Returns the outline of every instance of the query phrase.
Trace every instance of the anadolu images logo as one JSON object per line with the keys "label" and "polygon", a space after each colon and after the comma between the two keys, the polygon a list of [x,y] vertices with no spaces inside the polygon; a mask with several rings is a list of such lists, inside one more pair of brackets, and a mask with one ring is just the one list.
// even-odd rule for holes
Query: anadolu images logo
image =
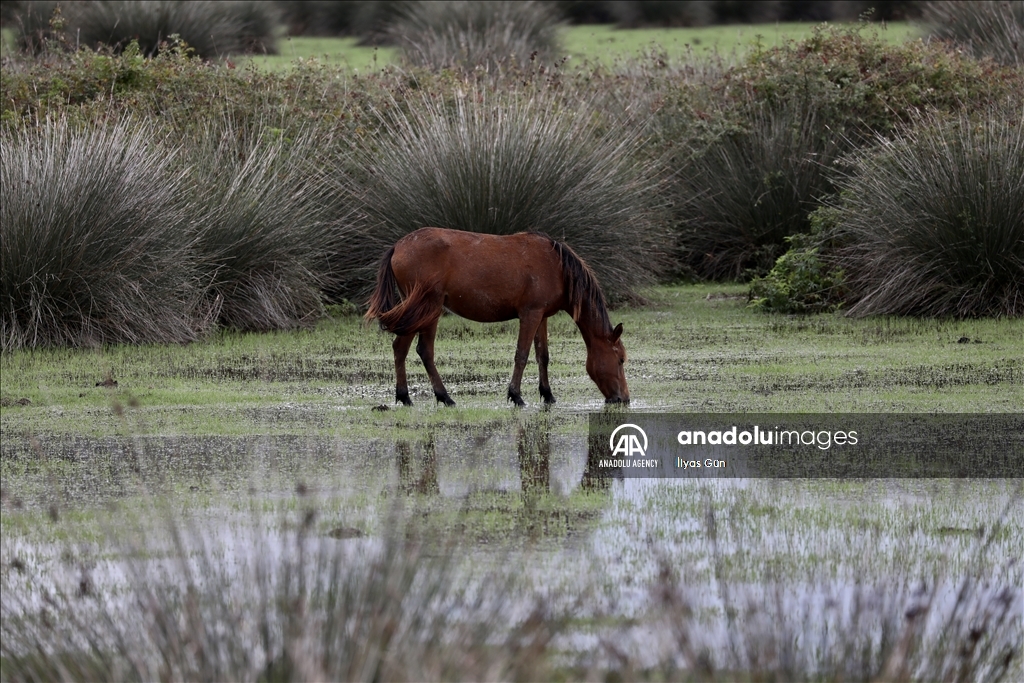
{"label": "anadolu images logo", "polygon": [[[634,424],[621,424],[612,432],[609,443],[612,457],[618,456],[629,457],[645,457],[649,439],[643,429]],[[616,442],[616,435],[623,430],[627,430],[620,435]],[[634,430],[637,433],[632,433],[628,430]]]}

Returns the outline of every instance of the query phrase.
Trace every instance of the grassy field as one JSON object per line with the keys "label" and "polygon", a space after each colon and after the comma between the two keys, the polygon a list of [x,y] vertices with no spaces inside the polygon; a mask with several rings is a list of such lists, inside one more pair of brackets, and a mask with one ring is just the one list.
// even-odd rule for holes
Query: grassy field
{"label": "grassy field", "polygon": [[[652,51],[679,60],[716,54],[726,56],[741,55],[758,41],[767,46],[775,46],[787,40],[800,40],[810,36],[816,25],[807,22],[757,25],[732,25],[695,28],[659,29],[621,29],[605,25],[589,25],[566,27],[562,33],[563,46],[571,67],[586,61],[612,66],[615,62],[635,58]],[[254,63],[265,69],[285,69],[297,59],[316,58],[330,64],[346,64],[360,71],[370,70],[398,61],[398,49],[389,47],[358,47],[356,38],[285,37],[278,42],[279,55],[252,58]],[[921,29],[905,21],[882,26],[872,25],[867,30],[875,31],[887,41],[898,43],[918,37]]]}
{"label": "grassy field", "polygon": [[[756,25],[728,25],[697,28],[676,28],[622,29],[607,25],[586,25],[565,27],[562,32],[562,45],[573,66],[585,60],[609,66],[620,60],[634,58],[649,52],[663,53],[673,58],[680,59],[716,53],[725,56],[744,53],[758,39],[765,46],[775,46],[787,40],[800,40],[810,36],[816,24],[808,23],[780,23]],[[278,40],[279,54],[254,57],[250,60],[262,68],[274,70],[287,69],[297,59],[317,59],[329,64],[346,65],[357,71],[373,70],[397,61],[399,54],[395,47],[364,47],[358,45],[358,38],[284,36]],[[875,31],[887,41],[897,43],[919,37],[922,29],[906,21],[882,25],[871,25],[868,30]],[[15,35],[12,29],[6,27],[0,34],[0,53],[5,54],[13,49]],[[243,62],[251,58],[239,57],[232,61]]]}
{"label": "grassy field", "polygon": [[[134,434],[308,433],[373,433],[375,425],[400,421],[411,426],[440,422],[474,423],[509,414],[503,395],[512,363],[516,322],[482,326],[450,315],[442,319],[437,342],[437,365],[458,405],[450,411],[435,407],[425,373],[414,355],[409,362],[414,408],[382,414],[369,409],[393,403],[394,375],[389,335],[365,326],[356,315],[325,320],[312,330],[258,335],[223,332],[206,341],[186,346],[123,346],[93,350],[43,350],[8,353],[0,361],[4,442],[35,432],[114,434],[129,426]],[[761,314],[747,308],[744,286],[661,287],[650,292],[651,306],[613,312],[613,321],[623,321],[633,409],[658,411],[765,412],[1011,412],[1024,404],[1024,321],[1014,320],[925,321],[895,318],[848,319],[840,316],[783,317]],[[559,402],[552,413],[573,421],[602,406],[600,394],[584,374],[584,346],[569,318],[561,314],[551,320],[552,385]],[[524,379],[524,396],[538,411],[533,360]],[[128,408],[122,417],[110,412],[114,401]],[[96,386],[109,377],[117,381],[117,387]],[[275,420],[261,421],[261,411],[273,411]]]}

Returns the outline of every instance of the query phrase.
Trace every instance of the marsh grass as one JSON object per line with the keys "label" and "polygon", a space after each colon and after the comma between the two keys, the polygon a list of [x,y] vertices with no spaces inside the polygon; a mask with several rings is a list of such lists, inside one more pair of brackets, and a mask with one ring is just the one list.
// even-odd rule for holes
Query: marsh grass
{"label": "marsh grass", "polygon": [[222,325],[243,330],[269,330],[308,325],[324,315],[322,291],[332,283],[331,256],[345,249],[346,212],[321,169],[333,163],[331,135],[322,127],[284,131],[261,122],[236,121],[227,115],[211,120],[188,150],[186,161],[191,192],[190,208],[196,219],[195,260],[208,280],[206,296]]}
{"label": "marsh grass", "polygon": [[[144,55],[155,56],[163,43],[172,42],[172,36],[177,36],[204,58],[210,59],[239,52],[276,53],[275,37],[279,16],[272,3],[253,0],[234,1],[202,0],[191,2],[176,2],[172,0],[151,0],[144,2],[120,0],[99,0],[92,2],[54,2],[46,1],[24,2],[17,18],[21,32],[19,40],[23,46],[37,53],[45,47],[44,38],[61,41],[70,47],[107,45],[117,51],[123,50],[133,41],[137,42]],[[61,21],[59,26],[49,27],[53,11],[59,4]]]}
{"label": "marsh grass", "polygon": [[923,20],[930,29],[932,37],[955,41],[967,46],[977,57],[989,57],[1003,64],[1016,65],[1024,64],[1024,3],[1002,0],[993,1],[959,2],[943,0],[925,4]]}
{"label": "marsh grass", "polygon": [[832,192],[833,172],[831,166],[842,150],[842,143],[819,117],[811,106],[789,105],[753,106],[748,124],[742,128],[724,131],[703,151],[684,163],[677,176],[679,197],[676,210],[681,219],[679,242],[682,261],[702,276],[717,279],[736,279],[750,269],[759,274],[767,272],[784,250],[785,238],[809,230],[809,215],[820,199]]}
{"label": "marsh grass", "polygon": [[177,196],[184,187],[184,177],[171,166],[175,151],[157,142],[159,135],[148,125],[127,119],[108,125],[99,122],[76,127],[65,118],[56,118],[35,128],[1,136],[0,181],[4,198],[2,205],[2,314],[0,332],[4,350],[20,347],[190,341],[205,328],[209,313],[201,304],[199,275],[192,263],[189,216]]}
{"label": "marsh grass", "polygon": [[381,244],[379,252],[407,233],[425,225],[504,235],[534,229],[568,243],[594,268],[607,295],[619,299],[635,295],[638,287],[655,281],[663,261],[664,247],[658,180],[653,167],[638,159],[636,153],[643,141],[639,127],[630,127],[627,121],[601,121],[601,112],[581,102],[573,106],[545,93],[506,93],[468,86],[450,99],[425,96],[406,107],[393,106],[382,113],[383,129],[375,145],[360,152],[367,172],[364,184],[355,188],[360,206],[367,216],[370,232]]}
{"label": "marsh grass", "polygon": [[966,114],[948,119],[929,116],[908,132],[854,156],[850,173],[840,182],[841,199],[834,203],[834,236],[841,244],[835,260],[845,269],[853,301],[848,310],[853,315],[888,314],[947,316],[1024,315],[1024,130],[1018,118],[1020,103],[1008,103],[1004,109],[991,108],[982,119]]}
{"label": "marsh grass", "polygon": [[[653,608],[650,618],[667,634],[670,644],[658,663],[615,646],[616,638],[605,643],[627,680],[926,681],[1010,681],[1021,671],[1021,592],[1014,584],[1014,573],[1006,567],[986,579],[969,575],[951,580],[943,575],[913,578],[914,571],[842,587],[822,585],[802,596],[793,596],[790,587],[770,570],[754,591],[728,579],[727,556],[720,548],[733,522],[706,497],[702,533],[710,547],[713,583],[721,609],[709,624],[698,619],[700,596],[683,581],[681,568],[661,559],[657,579],[648,587]],[[1020,487],[974,547],[976,562],[985,556],[994,540],[1003,533],[1009,511],[1020,503]],[[725,642],[711,643],[707,634],[725,631]],[[951,593],[939,585],[950,585]]]}
{"label": "marsh grass", "polygon": [[[36,577],[43,565],[21,558],[5,572],[5,599],[0,607],[2,680],[63,681],[89,679],[146,680],[548,680],[552,679],[862,681],[1012,681],[1020,670],[1021,594],[1012,565],[977,576],[993,543],[1005,545],[1007,513],[1021,501],[1019,489],[977,538],[963,577],[932,575],[911,564],[893,574],[845,584],[810,584],[777,575],[767,557],[752,562],[767,571],[754,586],[738,582],[732,560],[764,552],[756,540],[736,544],[737,515],[764,514],[738,506],[728,509],[704,494],[695,542],[707,547],[710,581],[694,587],[695,568],[661,558],[655,577],[632,582],[644,596],[639,613],[626,619],[596,584],[604,567],[564,584],[555,575],[531,585],[520,566],[534,558],[529,551],[509,554],[498,544],[485,552],[439,526],[416,507],[423,493],[392,498],[375,533],[331,537],[319,531],[319,498],[299,484],[294,505],[270,528],[258,518],[254,527],[221,519],[224,529],[184,517],[157,503],[153,520],[123,523],[111,537],[117,553],[98,565],[83,544],[68,543],[55,570]],[[708,590],[719,608],[707,613]],[[656,558],[659,541],[647,539]]]}
{"label": "marsh grass", "polygon": [[0,648],[4,680],[252,680],[538,680],[550,676],[549,648],[562,620],[535,598],[524,597],[513,574],[495,569],[492,576],[472,576],[461,568],[464,550],[456,540],[439,538],[393,505],[380,538],[338,541],[316,534],[316,504],[308,501],[285,520],[282,534],[258,532],[243,547],[231,548],[164,510],[167,533],[129,534],[122,550],[125,582],[119,590],[95,580],[90,569],[80,562],[67,587],[31,588],[38,600],[23,592],[3,602],[3,639]]}
{"label": "marsh grass", "polygon": [[442,2],[411,2],[390,29],[393,39],[400,47],[404,60],[409,64],[438,70],[443,69],[471,72],[477,68],[492,73],[503,67],[525,66],[536,59],[543,63],[551,63],[559,54],[558,28],[559,14],[548,4],[531,1],[470,2],[457,0],[446,0]]}

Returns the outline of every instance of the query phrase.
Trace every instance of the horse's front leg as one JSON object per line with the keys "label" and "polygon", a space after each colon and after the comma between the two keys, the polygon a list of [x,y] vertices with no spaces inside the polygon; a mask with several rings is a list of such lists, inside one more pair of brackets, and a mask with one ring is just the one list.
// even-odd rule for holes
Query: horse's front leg
{"label": "horse's front leg", "polygon": [[417,344],[417,352],[422,361],[430,379],[436,399],[448,406],[454,406],[455,402],[450,398],[437,370],[434,361],[434,342],[438,324],[436,320],[429,328],[422,330],[419,334],[419,340]]}
{"label": "horse's front leg", "polygon": [[409,396],[405,362],[415,334],[396,336],[393,343],[393,347],[396,375],[396,400],[407,406],[411,406],[412,402]]}
{"label": "horse's front leg", "polygon": [[552,404],[556,402],[549,385],[548,372],[549,359],[546,318],[542,317],[534,339],[535,355],[537,361],[539,372],[539,391],[541,396],[546,404]]}
{"label": "horse's front leg", "polygon": [[525,407],[525,403],[522,399],[520,389],[522,377],[528,358],[530,346],[536,335],[539,326],[543,320],[543,311],[520,312],[520,325],[516,351],[514,359],[514,366],[513,373],[508,390],[508,399],[519,407]]}

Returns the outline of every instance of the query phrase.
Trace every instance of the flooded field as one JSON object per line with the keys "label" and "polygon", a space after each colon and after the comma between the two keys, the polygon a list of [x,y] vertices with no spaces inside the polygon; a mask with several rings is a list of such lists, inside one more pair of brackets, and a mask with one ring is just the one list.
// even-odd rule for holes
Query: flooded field
{"label": "flooded field", "polygon": [[[424,401],[425,376],[412,372],[416,407],[391,410],[386,340],[348,320],[309,334],[230,337],[202,346],[4,357],[0,471],[3,475],[0,545],[4,679],[165,678],[254,680],[432,678],[492,679],[603,678],[610,672],[628,679],[1017,680],[1021,677],[1024,512],[1020,479],[625,479],[602,479],[588,473],[587,414],[603,406],[583,373],[579,340],[553,325],[555,407],[515,411],[503,405],[509,346],[501,331],[448,320],[456,337],[440,369],[460,406],[446,410]],[[960,323],[918,329],[901,322],[793,321],[756,317],[733,300],[664,289],[651,310],[625,311],[635,404],[630,410],[846,410],[973,412],[981,405],[1004,410],[1024,397],[1017,321]],[[970,323],[984,345],[956,345]],[[118,387],[94,387],[105,376],[118,379]]]}

